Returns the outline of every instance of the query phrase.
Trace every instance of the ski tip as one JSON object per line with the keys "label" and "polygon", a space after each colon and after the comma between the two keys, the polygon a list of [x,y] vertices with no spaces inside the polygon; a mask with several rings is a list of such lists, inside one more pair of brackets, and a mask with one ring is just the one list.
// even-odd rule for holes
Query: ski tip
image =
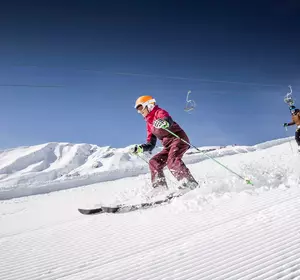
{"label": "ski tip", "polygon": [[101,213],[103,212],[103,209],[102,208],[88,209],[84,209],[78,208],[78,210],[81,214],[86,215],[91,215]]}
{"label": "ski tip", "polygon": [[111,206],[113,207],[107,206],[102,206],[98,208],[86,209],[78,208],[78,210],[81,214],[86,215],[91,215],[103,213],[115,213],[119,211],[122,207],[122,206],[117,205],[119,206]]}

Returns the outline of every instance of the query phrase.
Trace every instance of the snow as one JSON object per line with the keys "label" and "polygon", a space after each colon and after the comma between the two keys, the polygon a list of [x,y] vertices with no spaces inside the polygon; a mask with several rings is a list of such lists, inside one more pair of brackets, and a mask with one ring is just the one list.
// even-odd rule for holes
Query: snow
{"label": "snow", "polygon": [[[300,279],[300,191],[299,184],[300,180],[299,158],[293,138],[283,138],[252,146],[201,147],[208,155],[243,176],[250,178],[254,186],[245,184],[242,180],[193,148],[185,155],[184,160],[202,186],[165,206],[122,214],[103,214],[91,216],[81,215],[76,209],[106,204],[143,201],[150,188],[150,175],[145,162],[129,153],[129,147],[118,149],[87,144],[53,143],[0,151],[0,280],[36,280],[40,279],[83,280],[102,279],[202,279]],[[176,181],[166,169],[167,176],[171,189],[177,189]]]}
{"label": "snow", "polygon": [[[100,147],[96,145],[84,144],[60,143],[47,143],[45,144],[29,147],[22,147],[14,149],[0,151],[0,199],[8,199],[39,194],[45,194],[50,192],[102,182],[120,179],[125,177],[136,176],[149,173],[148,165],[141,159],[129,153],[130,147],[119,149],[108,147]],[[253,147],[243,146],[230,146],[226,147],[212,146],[201,147],[198,149],[205,152],[208,156],[216,158],[237,154],[246,153],[269,147],[267,142]],[[183,158],[187,164],[200,162],[207,159],[207,157],[192,147]],[[271,145],[287,141],[286,139],[273,140]],[[153,155],[162,149],[158,148],[153,151]],[[144,159],[149,159],[152,155],[146,155]]]}

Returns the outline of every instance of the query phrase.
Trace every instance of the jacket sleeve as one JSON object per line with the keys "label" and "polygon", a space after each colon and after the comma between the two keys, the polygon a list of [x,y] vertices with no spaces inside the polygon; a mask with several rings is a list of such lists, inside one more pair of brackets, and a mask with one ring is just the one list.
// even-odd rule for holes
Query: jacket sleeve
{"label": "jacket sleeve", "polygon": [[152,135],[151,129],[151,125],[149,124],[147,124],[147,143],[141,145],[143,149],[143,151],[151,151],[155,148],[157,140],[157,138],[153,133]]}
{"label": "jacket sleeve", "polygon": [[287,124],[289,126],[295,125],[295,122],[293,121]]}
{"label": "jacket sleeve", "polygon": [[160,110],[157,115],[157,119],[161,119],[166,120],[169,124],[170,128],[172,126],[174,122],[173,120],[167,111],[163,110]]}

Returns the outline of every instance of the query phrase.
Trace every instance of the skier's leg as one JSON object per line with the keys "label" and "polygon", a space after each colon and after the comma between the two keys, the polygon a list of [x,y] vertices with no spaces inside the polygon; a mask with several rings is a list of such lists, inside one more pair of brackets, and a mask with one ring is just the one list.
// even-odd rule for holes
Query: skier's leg
{"label": "skier's leg", "polygon": [[155,188],[159,186],[163,186],[167,188],[167,184],[166,179],[164,174],[163,169],[166,165],[168,157],[168,150],[164,149],[162,151],[151,158],[149,162],[150,172],[151,170],[151,176],[152,186]]}
{"label": "skier's leg", "polygon": [[183,186],[181,187],[189,187],[194,188],[198,186],[198,183],[192,175],[190,171],[186,166],[182,160],[182,158],[185,152],[189,149],[189,145],[188,145],[179,139],[175,139],[171,145],[167,162],[167,165],[171,172],[178,181],[183,181]]}

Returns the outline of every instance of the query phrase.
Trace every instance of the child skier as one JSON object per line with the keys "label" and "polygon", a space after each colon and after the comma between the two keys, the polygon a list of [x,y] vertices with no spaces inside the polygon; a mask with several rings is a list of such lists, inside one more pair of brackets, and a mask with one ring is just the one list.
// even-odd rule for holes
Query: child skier
{"label": "child skier", "polygon": [[300,110],[295,108],[291,108],[290,111],[292,115],[292,122],[288,123],[284,123],[284,127],[290,126],[292,125],[296,125],[297,127],[295,134],[295,139],[298,145],[298,152],[300,152]]}
{"label": "child skier", "polygon": [[190,146],[174,136],[164,129],[168,129],[189,143],[189,140],[186,134],[183,130],[171,117],[168,112],[156,105],[156,101],[150,96],[141,96],[136,100],[135,107],[138,112],[144,117],[147,125],[147,144],[137,145],[132,149],[132,152],[137,154],[147,151],[151,151],[155,148],[157,139],[161,140],[163,146],[163,150],[151,158],[149,162],[149,166],[150,168],[152,185],[155,189],[154,193],[159,193],[168,189],[166,180],[163,169],[166,165],[176,179],[181,182],[180,188],[189,188],[193,189],[197,187],[198,183],[194,178],[182,160],[184,153],[188,150]]}

